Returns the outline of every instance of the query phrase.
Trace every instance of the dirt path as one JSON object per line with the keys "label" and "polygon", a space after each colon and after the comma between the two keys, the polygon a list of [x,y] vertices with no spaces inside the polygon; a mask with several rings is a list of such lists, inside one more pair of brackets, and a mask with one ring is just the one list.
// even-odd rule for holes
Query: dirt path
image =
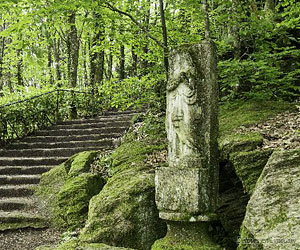
{"label": "dirt path", "polygon": [[33,250],[37,247],[43,245],[58,244],[61,239],[61,232],[53,229],[33,229],[29,228],[27,229],[13,230],[4,232],[0,232],[0,250]]}

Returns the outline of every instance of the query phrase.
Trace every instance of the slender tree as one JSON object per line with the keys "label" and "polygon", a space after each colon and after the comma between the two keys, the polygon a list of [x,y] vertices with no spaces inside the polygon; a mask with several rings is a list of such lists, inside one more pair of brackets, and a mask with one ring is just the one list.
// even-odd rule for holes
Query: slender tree
{"label": "slender tree", "polygon": [[91,86],[95,86],[97,83],[101,83],[103,80],[104,75],[105,53],[102,44],[104,40],[104,36],[105,30],[102,18],[100,13],[95,13],[94,11],[93,16],[96,21],[95,28],[95,34],[92,38],[92,45],[90,51],[90,76]]}
{"label": "slender tree", "polygon": [[74,88],[77,84],[78,63],[79,55],[79,44],[80,46],[76,25],[76,11],[72,11],[69,16],[68,19],[68,23],[70,27],[69,30],[67,41],[68,61],[68,76],[69,86]]}
{"label": "slender tree", "polygon": [[159,0],[160,6],[160,12],[162,28],[163,40],[164,59],[164,64],[166,72],[167,75],[168,73],[169,69],[169,65],[168,52],[169,54],[168,47],[168,42],[167,29],[165,15],[164,3],[163,0]]}

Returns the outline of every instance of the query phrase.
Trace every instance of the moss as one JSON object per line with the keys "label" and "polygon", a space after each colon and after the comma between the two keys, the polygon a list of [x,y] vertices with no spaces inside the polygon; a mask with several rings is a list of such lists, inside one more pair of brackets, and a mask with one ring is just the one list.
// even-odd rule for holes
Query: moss
{"label": "moss", "polygon": [[152,246],[151,250],[219,250],[223,249],[220,246],[213,242],[208,232],[208,223],[194,223],[172,222],[168,222],[168,232],[166,236],[162,239],[156,241]]}
{"label": "moss", "polygon": [[159,151],[165,148],[165,145],[150,145],[144,142],[140,141],[136,141],[134,142],[130,142],[124,143],[119,147],[112,153],[113,162],[112,163],[111,170],[113,175],[126,170],[134,167],[138,167],[141,171],[144,167],[148,168],[144,163],[148,155],[154,152],[155,151]]}
{"label": "moss", "polygon": [[95,151],[84,151],[86,152],[81,152],[76,155],[73,160],[69,171],[68,173],[68,177],[71,178],[75,176],[78,176],[79,174],[88,172],[90,168],[90,166],[97,154],[97,152]]}
{"label": "moss", "polygon": [[79,247],[75,249],[78,250],[76,249],[81,250],[132,250],[134,249],[119,247],[109,246],[105,244],[94,243],[88,244],[84,243],[81,245],[79,245]]}
{"label": "moss", "polygon": [[249,151],[254,150],[263,145],[263,137],[258,133],[248,133],[244,134],[241,134],[229,135],[221,139],[219,145],[223,160],[224,159],[228,158],[229,154],[236,152],[247,151]]}
{"label": "moss", "polygon": [[41,175],[40,186],[37,190],[37,194],[42,195],[48,195],[50,191],[54,192],[61,187],[67,178],[66,164],[70,162],[71,161],[66,161],[68,162],[63,163],[47,172]]}
{"label": "moss", "polygon": [[154,172],[151,166],[146,164],[147,155],[160,148],[159,146],[150,146],[141,142],[134,143],[126,143],[114,152],[113,156],[114,160],[113,165],[113,169],[114,175],[108,181],[99,195],[94,196],[90,201],[88,221],[80,236],[80,240],[86,242],[102,242],[113,245],[134,248],[144,250],[149,249],[155,240],[161,237],[165,234],[166,230],[165,224],[159,219],[158,212],[155,203],[155,195]]}
{"label": "moss", "polygon": [[240,100],[233,103],[221,105],[220,110],[219,116],[220,126],[220,133],[222,137],[232,134],[236,128],[240,127],[241,125],[246,126],[252,125],[258,123],[275,116],[279,113],[289,110],[296,110],[295,105],[289,103],[283,102],[268,101],[250,100],[246,102],[244,100]]}
{"label": "moss", "polygon": [[62,245],[54,246],[41,246],[35,249],[38,250],[73,250],[77,249],[78,244],[78,240],[77,239],[74,239],[67,241],[61,244]]}
{"label": "moss", "polygon": [[1,231],[12,230],[26,228],[32,228],[39,229],[48,227],[48,223],[47,225],[46,221],[32,222],[28,222],[24,221],[26,222],[12,223],[1,223],[0,226],[0,233]]}
{"label": "moss", "polygon": [[75,230],[75,229],[83,226],[86,219],[87,219],[88,205],[91,198],[95,195],[99,193],[105,184],[105,180],[100,176],[95,174],[88,173],[84,173],[69,180],[67,180],[59,192],[57,196],[58,200],[59,211],[59,215],[65,222],[69,230]]}
{"label": "moss", "polygon": [[66,169],[68,169],[73,159],[72,158],[45,173],[41,177],[40,184],[35,193],[35,195],[42,199],[46,205],[46,210],[48,210],[48,214],[51,223],[56,227],[65,227],[66,225],[59,215],[59,211],[57,195],[67,178],[67,173]]}
{"label": "moss", "polygon": [[66,242],[65,242],[58,246],[42,246],[35,249],[38,250],[133,250],[128,248],[116,247],[107,245],[100,243],[90,243],[92,244],[84,243],[80,243],[77,239],[73,239]]}
{"label": "moss", "polygon": [[[100,191],[104,184],[103,179],[98,176],[89,174],[85,175],[81,173],[89,172],[90,165],[98,152],[92,151],[77,153],[71,157],[65,162],[43,174],[41,178],[40,184],[35,193],[39,197],[43,200],[49,213],[50,220],[54,227],[63,228],[69,227],[72,229],[83,224],[84,217],[86,219],[89,199]],[[83,211],[85,211],[85,215],[84,215]]]}
{"label": "moss", "polygon": [[89,218],[85,228],[84,228],[80,237],[81,240],[91,242],[103,242],[108,244],[113,243],[113,245],[129,247],[140,249],[148,249],[156,239],[163,236],[165,232],[165,228],[164,224],[158,217],[158,212],[155,205],[154,196],[154,175],[145,173],[139,174],[130,170],[119,174],[110,179],[99,195],[93,197],[90,203]]}
{"label": "moss", "polygon": [[263,169],[272,153],[272,150],[255,150],[248,152],[239,152],[230,154],[230,159],[232,162],[235,169],[237,175],[241,181],[244,189],[251,196],[254,191],[255,186],[261,174]]}
{"label": "moss", "polygon": [[258,180],[256,186],[256,190],[253,194],[248,204],[245,217],[241,231],[241,235],[239,247],[240,250],[269,249],[298,249],[299,245],[297,241],[299,237],[299,230],[296,229],[299,224],[299,217],[296,216],[299,209],[299,198],[298,194],[299,186],[299,173],[300,149],[275,151],[270,158]]}
{"label": "moss", "polygon": [[269,230],[271,230],[275,228],[280,224],[284,222],[288,221],[289,217],[285,208],[281,207],[280,208],[278,212],[275,216],[269,217],[269,219],[266,215],[266,223],[267,227],[265,227]]}
{"label": "moss", "polygon": [[238,240],[239,244],[237,250],[262,250],[263,248],[263,247],[254,237],[245,226],[242,226],[241,229],[240,237]]}

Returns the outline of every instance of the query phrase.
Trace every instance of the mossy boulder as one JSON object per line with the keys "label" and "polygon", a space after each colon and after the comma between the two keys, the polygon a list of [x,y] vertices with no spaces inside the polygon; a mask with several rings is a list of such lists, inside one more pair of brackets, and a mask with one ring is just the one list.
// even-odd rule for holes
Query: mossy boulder
{"label": "mossy boulder", "polygon": [[49,171],[41,175],[40,183],[35,193],[35,195],[39,197],[42,205],[41,210],[47,210],[47,214],[53,226],[60,227],[64,227],[65,223],[60,216],[60,210],[58,204],[58,200],[57,195],[64,184],[67,178],[70,167],[75,156],[74,156],[69,159],[63,163],[53,168]]}
{"label": "mossy boulder", "polygon": [[244,134],[228,135],[220,140],[221,157],[222,156],[220,167],[220,199],[218,212],[221,223],[228,237],[224,240],[230,249],[235,249],[237,245],[236,243],[244,217],[246,211],[246,207],[258,179],[272,152],[272,150],[264,150],[260,149],[263,143],[263,137],[258,133],[248,133]]}
{"label": "mossy boulder", "polygon": [[76,157],[73,157],[73,159],[72,163],[68,172],[68,178],[76,177],[77,176],[83,173],[85,173],[89,172],[91,163],[92,163],[97,155],[97,151],[84,151],[86,152],[81,152],[76,155]]}
{"label": "mossy boulder", "polygon": [[251,132],[252,133],[238,134],[233,134],[222,138],[219,143],[220,150],[222,158],[223,159],[224,159],[228,158],[230,154],[237,152],[242,152],[242,151],[246,152],[254,150],[263,145],[263,138],[259,133],[255,133]]}
{"label": "mossy boulder", "polygon": [[35,249],[38,250],[134,250],[127,248],[110,246],[105,244],[99,243],[92,243],[90,244],[86,243],[82,243],[77,240],[77,239],[74,239],[67,241],[62,244],[58,246],[41,246]]}
{"label": "mossy boulder", "polygon": [[80,227],[84,226],[84,223],[87,218],[88,206],[89,202],[92,197],[100,192],[105,184],[105,180],[101,176],[97,174],[87,173],[83,173],[78,176],[67,179],[65,183],[62,187],[57,195],[58,201],[58,205],[60,209],[59,213],[60,217],[64,220],[69,230],[73,230]]}
{"label": "mossy boulder", "polygon": [[243,223],[239,247],[240,250],[248,250],[253,249],[252,241],[257,245],[258,249],[262,248],[267,250],[276,249],[299,249],[300,245],[300,216],[299,218],[300,208],[299,206],[300,202],[299,198],[300,186],[300,149],[294,149],[296,150],[277,151],[273,153],[263,171],[257,183],[254,191],[247,206],[246,214]]}
{"label": "mossy boulder", "polygon": [[123,143],[113,154],[113,159],[112,170],[114,174],[108,181],[100,193],[92,198],[90,202],[88,220],[79,237],[80,241],[91,243],[102,242],[110,245],[126,247],[144,250],[150,249],[155,240],[164,236],[166,232],[166,226],[164,222],[159,219],[158,211],[155,204],[155,195],[154,170],[150,165],[146,163],[147,155],[162,148],[159,146],[150,146],[141,142],[136,142],[132,143]]}
{"label": "mossy boulder", "polygon": [[95,151],[87,151],[76,154],[65,162],[43,174],[41,178],[40,184],[35,194],[41,198],[44,202],[46,207],[49,212],[50,220],[54,226],[59,227],[66,228],[73,230],[78,227],[82,226],[87,216],[89,200],[90,200],[92,196],[99,193],[105,183],[105,179],[96,174],[89,173],[91,163],[98,153]]}
{"label": "mossy boulder", "polygon": [[244,190],[250,195],[252,194],[257,181],[271,154],[272,154],[272,150],[256,150],[248,152],[238,152],[230,154],[229,158],[233,165],[236,173],[242,183]]}

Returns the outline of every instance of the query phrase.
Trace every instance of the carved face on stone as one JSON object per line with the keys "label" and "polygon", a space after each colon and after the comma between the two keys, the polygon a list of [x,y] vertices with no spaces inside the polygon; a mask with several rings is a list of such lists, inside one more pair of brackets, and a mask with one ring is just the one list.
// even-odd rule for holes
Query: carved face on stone
{"label": "carved face on stone", "polygon": [[170,76],[168,84],[167,105],[167,130],[169,142],[169,162],[175,164],[181,164],[182,161],[188,158],[199,158],[199,125],[201,121],[202,110],[200,106],[198,95],[198,88],[193,63],[188,55],[184,53],[179,53],[173,58],[170,69]]}

